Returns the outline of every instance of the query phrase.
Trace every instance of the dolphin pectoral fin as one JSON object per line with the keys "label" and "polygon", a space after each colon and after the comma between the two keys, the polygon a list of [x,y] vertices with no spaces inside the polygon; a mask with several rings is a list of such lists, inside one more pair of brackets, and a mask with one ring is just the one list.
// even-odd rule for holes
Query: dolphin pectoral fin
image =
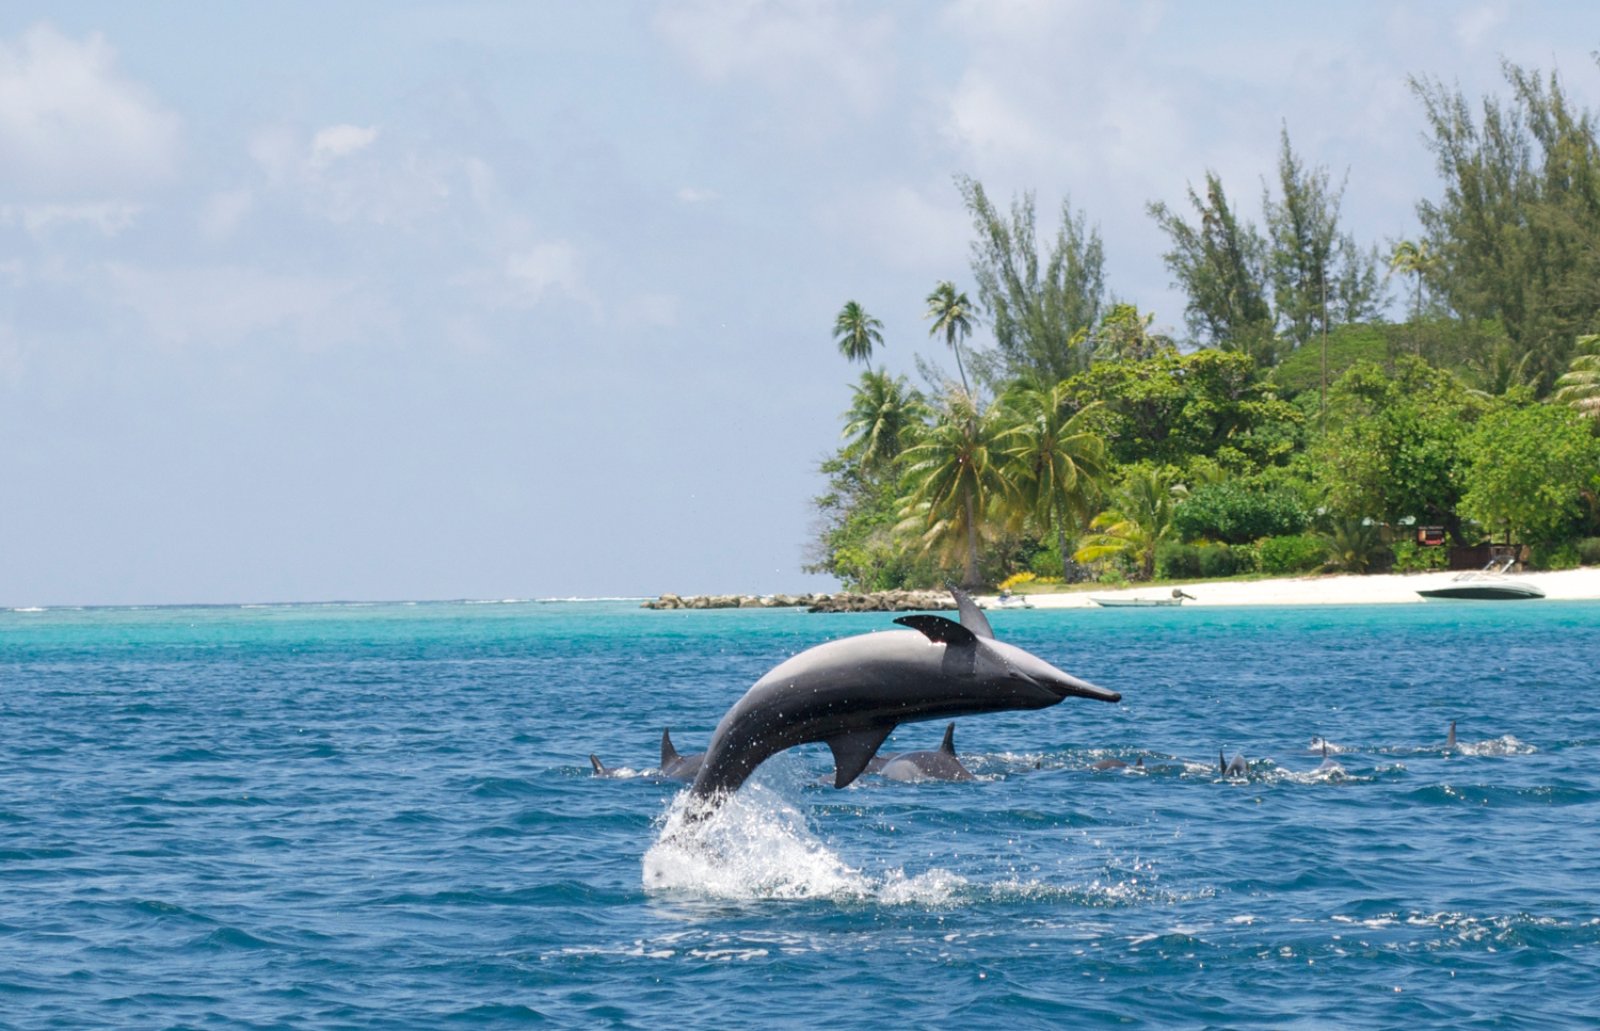
{"label": "dolphin pectoral fin", "polygon": [[914,629],[924,634],[930,641],[957,646],[974,645],[978,636],[966,626],[941,616],[921,614],[898,617],[894,622]]}
{"label": "dolphin pectoral fin", "polygon": [[952,583],[946,583],[947,587],[951,592],[957,603],[961,625],[971,631],[976,637],[994,639],[993,630],[985,614],[967,594]]}
{"label": "dolphin pectoral fin", "polygon": [[879,728],[870,728],[838,735],[827,740],[834,757],[836,769],[835,786],[841,789],[847,786],[865,771],[878,749],[893,729],[894,724]]}
{"label": "dolphin pectoral fin", "polygon": [[592,753],[589,757],[595,776],[606,776],[609,772],[603,765],[596,755]]}

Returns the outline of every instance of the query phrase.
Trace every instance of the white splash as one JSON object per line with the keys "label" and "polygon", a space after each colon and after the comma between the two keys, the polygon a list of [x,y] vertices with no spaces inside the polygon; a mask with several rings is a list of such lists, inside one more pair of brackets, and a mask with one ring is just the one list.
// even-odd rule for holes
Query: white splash
{"label": "white splash", "polygon": [[869,879],[840,859],[807,828],[802,814],[792,805],[762,784],[751,783],[697,823],[690,823],[685,817],[689,795],[684,791],[672,802],[659,837],[643,857],[643,880],[646,890],[688,893],[720,899],[800,899],[823,898],[868,899],[876,893]]}
{"label": "white splash", "polygon": [[951,904],[968,883],[960,875],[937,869],[909,876],[899,867],[871,875],[851,866],[810,829],[803,813],[780,790],[752,780],[703,820],[691,823],[685,817],[689,793],[680,793],[666,813],[659,836],[642,859],[645,890],[727,900],[826,900],[891,905],[939,906]]}

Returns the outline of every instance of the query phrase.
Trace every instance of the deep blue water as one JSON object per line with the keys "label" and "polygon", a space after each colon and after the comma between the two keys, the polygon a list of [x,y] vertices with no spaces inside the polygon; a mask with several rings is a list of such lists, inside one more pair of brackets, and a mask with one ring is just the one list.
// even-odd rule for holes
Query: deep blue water
{"label": "deep blue water", "polygon": [[[712,826],[713,852],[679,850],[661,836],[679,786],[650,778],[664,724],[684,751],[700,749],[725,709],[778,660],[831,637],[892,627],[886,615],[821,616],[795,611],[645,612],[626,602],[0,611],[0,1028],[425,1028],[446,1026],[793,1027],[1596,1027],[1600,1003],[1600,602],[1353,608],[997,612],[997,635],[1125,696],[1118,707],[1073,698],[1052,709],[960,720],[955,741],[975,783],[902,785],[870,777],[841,792],[818,782],[832,764],[822,745],[771,760]],[[933,748],[943,724],[902,726],[885,749]],[[1257,762],[1253,781],[1225,782],[1213,765],[1221,748]],[[1145,773],[1092,772],[1097,759],[1145,757]],[[1344,773],[1318,774],[1317,736],[1334,744]],[[593,777],[591,750],[624,775]],[[1443,746],[1453,718],[1461,747]]]}

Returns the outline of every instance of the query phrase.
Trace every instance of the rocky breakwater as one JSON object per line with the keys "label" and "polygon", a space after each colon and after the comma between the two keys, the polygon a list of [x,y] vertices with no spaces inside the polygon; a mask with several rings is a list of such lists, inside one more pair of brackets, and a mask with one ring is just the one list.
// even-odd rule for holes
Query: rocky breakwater
{"label": "rocky breakwater", "polygon": [[956,607],[949,592],[932,590],[892,590],[888,591],[856,593],[851,592],[791,595],[703,595],[683,596],[668,593],[642,603],[642,607],[657,610],[804,607],[812,612],[887,612],[949,610]]}

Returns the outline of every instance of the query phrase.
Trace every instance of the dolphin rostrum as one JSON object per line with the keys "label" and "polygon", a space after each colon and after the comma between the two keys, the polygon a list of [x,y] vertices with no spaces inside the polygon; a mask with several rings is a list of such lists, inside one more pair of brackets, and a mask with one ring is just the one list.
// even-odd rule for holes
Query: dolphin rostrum
{"label": "dolphin rostrum", "polygon": [[695,800],[710,800],[737,790],[762,762],[778,752],[806,743],[827,741],[835,761],[835,787],[844,788],[865,770],[878,748],[898,724],[1001,711],[1047,708],[1072,695],[1117,703],[1121,696],[1070,675],[1020,648],[997,641],[985,616],[965,593],[953,587],[961,621],[930,614],[909,615],[894,620],[911,630],[870,633],[824,643],[795,655],[761,677],[718,723],[690,792]]}
{"label": "dolphin rostrum", "polygon": [[953,749],[953,733],[955,724],[951,722],[947,725],[943,739],[938,749],[906,752],[895,755],[883,763],[878,771],[885,779],[904,782],[911,782],[927,780],[968,781],[974,779],[973,775],[960,761]]}

